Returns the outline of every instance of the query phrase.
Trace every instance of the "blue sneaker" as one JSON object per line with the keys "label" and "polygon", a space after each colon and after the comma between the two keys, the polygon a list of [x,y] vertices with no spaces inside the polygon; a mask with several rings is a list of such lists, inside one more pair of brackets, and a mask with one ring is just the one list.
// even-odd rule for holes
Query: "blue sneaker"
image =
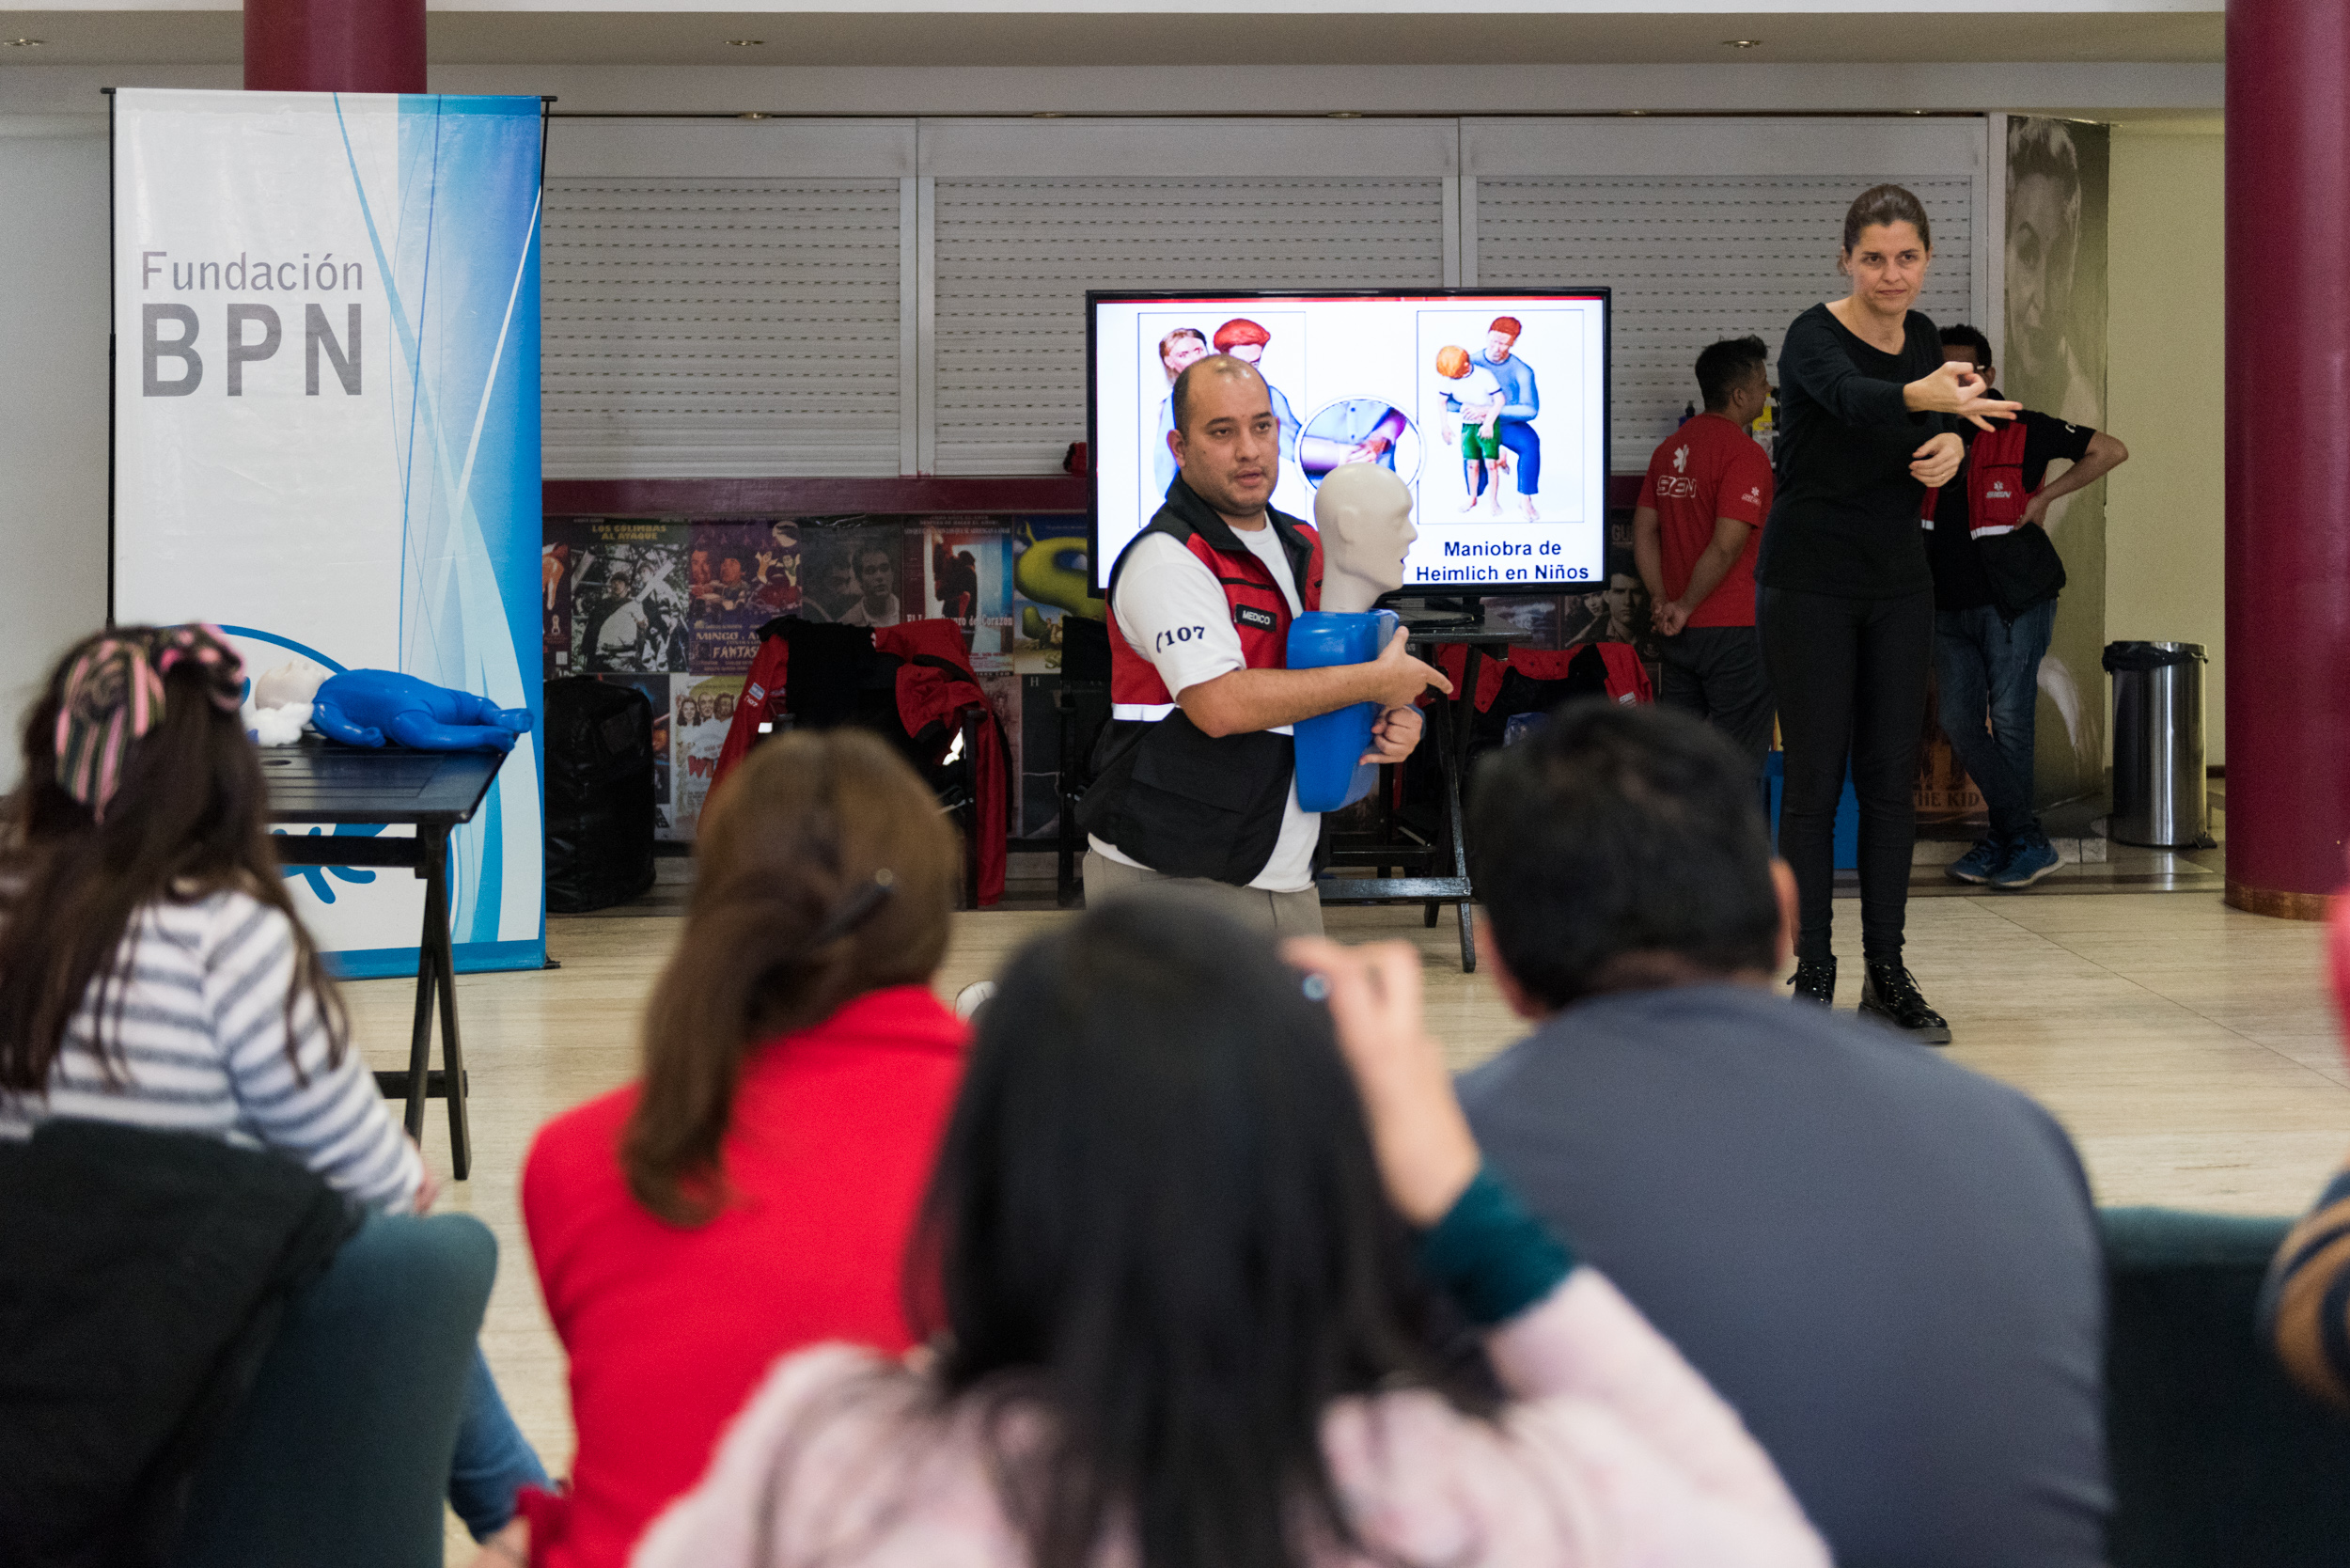
{"label": "blue sneaker", "polygon": [[2000,890],[2015,891],[2027,888],[2054,871],[2061,861],[2044,832],[2035,828],[2019,836],[2006,860],[1990,879],[1990,886]]}
{"label": "blue sneaker", "polygon": [[1946,874],[1952,880],[1972,885],[1982,885],[1991,881],[2010,856],[2010,842],[1996,834],[1980,839],[1966,854],[1946,867]]}

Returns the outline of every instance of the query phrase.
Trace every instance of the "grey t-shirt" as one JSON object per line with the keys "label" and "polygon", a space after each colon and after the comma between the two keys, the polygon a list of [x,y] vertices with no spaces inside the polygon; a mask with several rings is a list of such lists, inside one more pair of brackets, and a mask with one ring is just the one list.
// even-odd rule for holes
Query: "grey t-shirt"
{"label": "grey t-shirt", "polygon": [[2104,1284],[2101,1248],[2086,1180],[2066,1134],[2036,1103],[1869,1024],[1724,983],[1617,995],[1576,1005],[1461,1081],[1461,1093],[1483,1151],[1529,1203],[1618,1284],[1741,1414],[1845,1568],[2095,1568],[2110,1498],[2103,1439]]}

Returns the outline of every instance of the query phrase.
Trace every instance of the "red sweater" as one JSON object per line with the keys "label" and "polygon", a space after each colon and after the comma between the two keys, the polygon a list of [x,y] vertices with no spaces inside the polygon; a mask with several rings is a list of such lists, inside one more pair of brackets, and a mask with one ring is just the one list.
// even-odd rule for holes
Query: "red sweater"
{"label": "red sweater", "polygon": [[685,1230],[658,1221],[630,1196],[617,1160],[618,1139],[638,1094],[634,1085],[588,1103],[549,1122],[539,1134],[523,1171],[523,1210],[547,1309],[568,1353],[576,1447],[569,1497],[533,1506],[533,1562],[554,1568],[619,1568],[651,1519],[700,1478],[719,1435],[778,1357],[821,1341],[846,1340],[898,1353],[911,1342],[901,1298],[901,1261],[959,1082],[966,1031],[924,986],[902,986],[859,996],[815,1027],[759,1046],[744,1067],[722,1161],[734,1200],[708,1224]]}

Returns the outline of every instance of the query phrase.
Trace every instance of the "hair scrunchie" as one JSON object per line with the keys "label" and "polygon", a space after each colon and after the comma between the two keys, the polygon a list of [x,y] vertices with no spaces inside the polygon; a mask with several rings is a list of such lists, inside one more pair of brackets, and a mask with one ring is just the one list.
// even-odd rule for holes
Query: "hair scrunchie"
{"label": "hair scrunchie", "polygon": [[56,778],[60,786],[102,822],[107,807],[119,789],[129,746],[163,721],[165,709],[164,676],[185,662],[204,670],[206,695],[214,707],[231,714],[241,708],[243,668],[240,657],[212,626],[189,624],[154,632],[103,636],[92,643],[68,668],[61,692],[55,739]]}

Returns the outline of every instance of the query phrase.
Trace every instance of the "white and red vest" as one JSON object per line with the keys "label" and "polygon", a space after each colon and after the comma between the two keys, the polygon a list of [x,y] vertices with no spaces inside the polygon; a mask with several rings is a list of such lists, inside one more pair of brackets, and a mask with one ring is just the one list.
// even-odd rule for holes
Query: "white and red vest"
{"label": "white and red vest", "polygon": [[[1267,730],[1212,738],[1184,716],[1151,661],[1130,645],[1119,625],[1114,606],[1117,585],[1134,545],[1130,543],[1112,567],[1108,581],[1112,713],[1095,754],[1095,778],[1077,808],[1084,829],[1140,864],[1170,876],[1197,876],[1245,886],[1263,870],[1277,844],[1293,775],[1293,743],[1287,733]],[[1217,577],[1248,668],[1284,668],[1291,615],[1287,598],[1268,568],[1179,476],[1140,539],[1155,532],[1176,540]],[[1320,606],[1322,547],[1315,529],[1299,520],[1267,510],[1308,612]]]}

